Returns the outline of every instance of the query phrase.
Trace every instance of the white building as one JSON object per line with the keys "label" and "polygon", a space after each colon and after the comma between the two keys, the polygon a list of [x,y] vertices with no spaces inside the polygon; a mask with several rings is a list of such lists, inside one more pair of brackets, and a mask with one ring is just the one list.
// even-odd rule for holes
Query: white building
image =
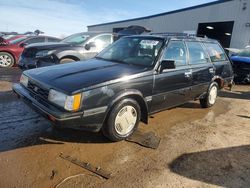
{"label": "white building", "polygon": [[242,48],[250,44],[250,0],[221,0],[209,3],[191,7],[164,13],[138,18],[126,20],[100,24],[88,26],[88,31],[103,31],[116,32],[128,26],[133,25],[138,25],[143,26],[149,29],[153,32],[176,32],[180,33],[185,32],[200,35],[206,35],[207,37],[214,38],[220,41],[224,47],[238,48]]}

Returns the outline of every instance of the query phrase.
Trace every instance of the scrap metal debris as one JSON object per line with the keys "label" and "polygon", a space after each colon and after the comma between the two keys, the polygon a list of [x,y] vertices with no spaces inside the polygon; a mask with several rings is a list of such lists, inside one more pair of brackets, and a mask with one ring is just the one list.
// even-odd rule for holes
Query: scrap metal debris
{"label": "scrap metal debris", "polygon": [[52,170],[51,173],[50,179],[53,180],[55,176],[57,173],[57,171],[56,170]]}
{"label": "scrap metal debris", "polygon": [[104,170],[100,167],[95,167],[89,163],[83,162],[79,160],[68,155],[63,155],[62,152],[59,156],[63,159],[68,161],[83,168],[92,172],[106,179],[109,179],[111,177],[111,173],[108,172]]}
{"label": "scrap metal debris", "polygon": [[157,149],[160,143],[161,138],[157,136],[156,136],[154,132],[148,132],[144,133],[140,131],[136,131],[133,135],[126,139],[126,141],[131,142],[133,142],[145,147],[155,149]]}
{"label": "scrap metal debris", "polygon": [[239,117],[243,118],[250,119],[250,116],[244,115],[236,115]]}

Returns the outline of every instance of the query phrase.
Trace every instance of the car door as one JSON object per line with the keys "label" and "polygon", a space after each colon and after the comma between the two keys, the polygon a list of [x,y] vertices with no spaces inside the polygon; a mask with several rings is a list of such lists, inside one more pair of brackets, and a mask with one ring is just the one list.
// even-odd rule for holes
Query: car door
{"label": "car door", "polygon": [[170,41],[168,45],[164,50],[161,60],[174,60],[176,65],[176,69],[167,69],[162,71],[155,74],[154,78],[155,80],[153,90],[152,103],[151,112],[156,112],[166,108],[176,106],[183,103],[188,100],[189,93],[191,80],[192,80],[191,71],[190,67],[187,62],[187,52],[186,47],[183,41]]}
{"label": "car door", "polygon": [[114,41],[113,40],[112,34],[102,34],[100,35],[99,35],[93,38],[88,41],[88,44],[91,44],[89,49],[85,51],[85,52],[84,56],[88,59],[93,57],[98,53],[100,52]]}
{"label": "car door", "polygon": [[215,69],[212,63],[211,63],[207,53],[204,49],[204,48],[203,44],[197,41],[187,41],[186,43],[188,51],[189,57],[189,63],[191,67],[192,77],[192,81],[191,86],[192,84],[191,90],[192,90],[190,94],[192,98],[196,98],[200,96],[202,94],[207,91],[209,85],[214,75],[215,71]]}

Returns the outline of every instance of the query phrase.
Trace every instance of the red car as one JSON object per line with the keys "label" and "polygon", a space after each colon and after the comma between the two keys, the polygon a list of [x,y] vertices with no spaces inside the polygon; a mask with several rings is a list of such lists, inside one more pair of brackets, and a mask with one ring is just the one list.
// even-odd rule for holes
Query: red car
{"label": "red car", "polygon": [[61,40],[59,39],[54,37],[44,36],[23,36],[12,40],[11,40],[7,43],[5,45],[1,45],[0,48],[0,67],[11,67],[15,65],[17,63],[20,56],[23,51],[25,46],[31,44],[35,43],[52,42],[58,42]]}
{"label": "red car", "polygon": [[9,41],[22,37],[26,36],[24,35],[6,35],[2,37],[5,41]]}
{"label": "red car", "polygon": [[11,40],[13,40],[26,36],[24,35],[8,35],[6,36],[0,37],[0,46],[4,46],[8,45]]}

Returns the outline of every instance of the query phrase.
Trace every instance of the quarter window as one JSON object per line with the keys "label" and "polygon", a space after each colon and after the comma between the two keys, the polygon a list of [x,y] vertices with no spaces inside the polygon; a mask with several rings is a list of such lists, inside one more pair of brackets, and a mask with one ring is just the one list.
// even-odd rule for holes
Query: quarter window
{"label": "quarter window", "polygon": [[190,64],[201,64],[206,63],[208,62],[208,58],[204,50],[201,45],[201,43],[197,42],[186,42],[187,44],[188,49],[189,53],[189,60]]}
{"label": "quarter window", "polygon": [[226,56],[221,47],[216,43],[204,43],[207,49],[212,62],[224,61],[226,60]]}
{"label": "quarter window", "polygon": [[170,41],[170,43],[167,48],[164,52],[163,59],[166,60],[174,60],[177,67],[178,66],[182,66],[187,64],[186,54],[186,50],[184,42],[180,41]]}

